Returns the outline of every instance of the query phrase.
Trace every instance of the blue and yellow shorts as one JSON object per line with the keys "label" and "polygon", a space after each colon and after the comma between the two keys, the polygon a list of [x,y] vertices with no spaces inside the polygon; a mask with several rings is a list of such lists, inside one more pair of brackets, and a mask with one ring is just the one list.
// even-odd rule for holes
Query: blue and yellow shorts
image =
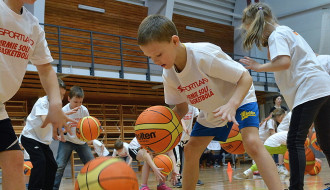
{"label": "blue and yellow shorts", "polygon": [[[236,120],[239,124],[239,128],[240,130],[246,127],[259,127],[259,111],[257,102],[252,102],[243,105],[238,108],[236,112],[236,117],[235,115]],[[225,125],[221,127],[212,128],[206,127],[197,122],[196,122],[191,133],[191,136],[215,136],[213,140],[222,141],[226,141],[232,127],[233,123],[229,122]]]}

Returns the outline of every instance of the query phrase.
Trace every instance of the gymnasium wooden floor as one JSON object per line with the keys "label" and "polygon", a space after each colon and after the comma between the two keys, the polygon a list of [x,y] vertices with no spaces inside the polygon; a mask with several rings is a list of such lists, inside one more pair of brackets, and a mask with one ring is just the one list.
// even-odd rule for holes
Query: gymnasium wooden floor
{"label": "gymnasium wooden floor", "polygon": [[[240,164],[240,166],[233,170],[233,181],[230,183],[228,179],[227,172],[227,167],[213,168],[205,168],[201,169],[200,174],[200,179],[204,182],[204,186],[197,186],[197,190],[266,190],[267,188],[263,180],[259,177],[254,177],[254,179],[243,179],[241,173],[251,165],[247,163],[245,164]],[[322,170],[318,175],[314,176],[306,175],[305,178],[305,190],[323,190],[326,186],[323,185],[330,182],[330,170],[325,159],[322,159]],[[74,185],[71,179],[63,179],[62,181],[61,190],[73,190]],[[150,189],[155,190],[157,185],[154,181],[154,177],[152,174],[149,178],[149,185]],[[289,182],[289,178],[287,177],[281,176],[283,187],[287,189]],[[140,183],[141,173],[138,171],[137,175]],[[172,188],[178,190],[181,188]],[[169,182],[166,183],[169,185]]]}

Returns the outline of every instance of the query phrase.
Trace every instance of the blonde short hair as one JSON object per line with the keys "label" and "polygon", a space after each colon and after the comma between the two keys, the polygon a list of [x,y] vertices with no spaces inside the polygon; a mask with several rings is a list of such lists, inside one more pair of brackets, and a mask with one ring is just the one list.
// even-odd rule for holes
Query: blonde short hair
{"label": "blonde short hair", "polygon": [[141,45],[146,45],[151,42],[170,42],[171,39],[173,35],[178,35],[178,32],[175,25],[171,20],[164,16],[158,15],[151,15],[147,17],[141,22],[141,23],[138,30],[138,44]]}

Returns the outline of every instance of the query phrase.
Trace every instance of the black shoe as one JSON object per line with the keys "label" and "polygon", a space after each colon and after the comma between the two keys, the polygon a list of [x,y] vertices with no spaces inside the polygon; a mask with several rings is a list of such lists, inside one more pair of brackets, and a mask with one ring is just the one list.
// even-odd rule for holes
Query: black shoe
{"label": "black shoe", "polygon": [[196,185],[196,186],[200,186],[205,184],[200,180],[199,179]]}

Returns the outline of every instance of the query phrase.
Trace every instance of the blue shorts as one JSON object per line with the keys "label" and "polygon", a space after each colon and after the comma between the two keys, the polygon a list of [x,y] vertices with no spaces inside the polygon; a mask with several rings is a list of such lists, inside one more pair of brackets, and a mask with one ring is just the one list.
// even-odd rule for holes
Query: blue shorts
{"label": "blue shorts", "polygon": [[[236,120],[239,124],[239,129],[241,130],[242,128],[249,127],[259,127],[259,113],[258,106],[257,102],[252,102],[243,105],[237,109],[235,118]],[[214,136],[214,140],[221,141],[226,141],[232,127],[233,123],[229,122],[225,125],[221,127],[212,128],[206,127],[197,122],[196,122],[192,130],[191,135],[192,136]]]}

